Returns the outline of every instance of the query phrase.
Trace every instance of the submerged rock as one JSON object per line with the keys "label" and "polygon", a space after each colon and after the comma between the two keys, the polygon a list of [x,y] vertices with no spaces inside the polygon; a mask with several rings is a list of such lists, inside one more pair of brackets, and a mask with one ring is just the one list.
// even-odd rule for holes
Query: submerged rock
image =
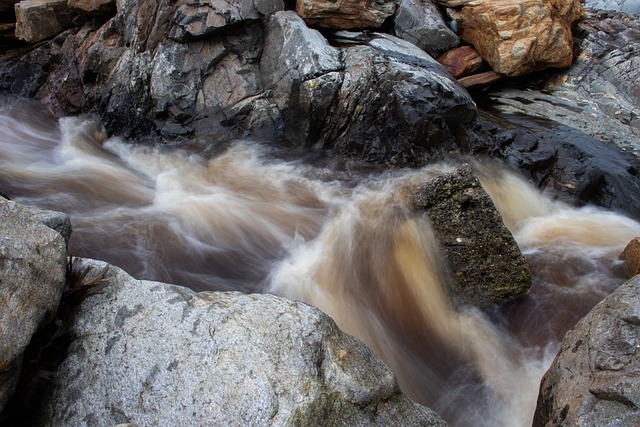
{"label": "submerged rock", "polygon": [[531,288],[531,276],[525,260],[509,230],[505,226],[499,213],[468,165],[463,165],[452,173],[443,175],[417,189],[412,196],[413,205],[425,211],[428,216],[455,279],[453,297],[460,303],[466,303],[485,308],[494,303],[498,303],[525,294]]}
{"label": "submerged rock", "polygon": [[0,198],[0,308],[0,386],[0,411],[14,391],[21,370],[23,353],[37,329],[51,319],[58,307],[65,283],[66,255],[65,242],[59,233],[42,224],[40,220],[23,207],[11,201]]}
{"label": "submerged rock", "polygon": [[600,303],[565,336],[559,353],[542,381],[533,426],[538,427],[555,425],[588,426],[640,426],[640,277],[636,276]]}
{"label": "submerged rock", "polygon": [[[238,293],[195,293],[183,287],[133,279],[121,270],[111,267],[106,278],[110,283],[102,293],[86,298],[70,321],[71,344],[66,359],[55,374],[51,391],[44,399],[44,409],[35,425],[102,426],[131,422],[141,425],[317,425],[381,426],[396,425],[445,426],[444,422],[432,411],[411,401],[400,392],[392,372],[361,343],[338,330],[332,320],[314,307],[268,295],[245,295]],[[86,265],[102,268],[103,263],[86,261]]]}

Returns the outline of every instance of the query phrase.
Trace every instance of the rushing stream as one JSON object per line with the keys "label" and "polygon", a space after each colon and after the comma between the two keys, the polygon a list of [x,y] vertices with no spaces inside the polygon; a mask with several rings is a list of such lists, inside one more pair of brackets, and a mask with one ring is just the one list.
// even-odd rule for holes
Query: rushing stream
{"label": "rushing stream", "polygon": [[407,204],[407,195],[416,185],[454,168],[454,164],[437,164],[418,170],[376,171],[321,157],[312,161],[291,160],[278,149],[242,140],[215,155],[205,156],[167,146],[130,145],[118,138],[107,139],[96,121],[79,118],[54,119],[50,114],[25,103],[0,110],[0,190],[16,201],[69,213],[74,228],[69,250],[74,255],[105,260],[124,269],[136,277],[187,285],[197,290],[239,290],[245,292],[269,292],[309,302],[331,315],[342,329],[360,338],[393,368],[405,393],[430,406],[456,426],[530,426],[540,379],[550,363],[565,332],[596,303],[624,281],[617,257],[626,244],[640,233],[640,224],[623,216],[592,207],[574,208],[551,200],[512,173],[493,164],[472,164],[526,257],[533,274],[533,290],[523,299],[483,312],[473,308],[454,309],[445,296],[448,277],[428,221]]}

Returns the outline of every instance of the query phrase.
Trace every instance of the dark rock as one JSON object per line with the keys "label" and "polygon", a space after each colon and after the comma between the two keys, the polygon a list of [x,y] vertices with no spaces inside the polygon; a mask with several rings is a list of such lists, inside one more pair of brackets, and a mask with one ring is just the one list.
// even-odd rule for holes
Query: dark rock
{"label": "dark rock", "polygon": [[640,182],[637,177],[640,166],[640,161],[632,155],[621,150],[617,146],[599,141],[584,134],[573,128],[547,120],[521,115],[513,115],[486,111],[482,113],[483,119],[488,119],[499,126],[492,130],[497,145],[479,148],[477,152],[484,152],[498,158],[503,158],[512,166],[520,170],[538,187],[548,189],[570,204],[583,205],[589,203],[622,212],[634,218],[640,218],[640,201],[634,196],[640,192]]}
{"label": "dark rock", "polygon": [[116,16],[102,25],[93,21],[23,52],[13,52],[0,60],[0,88],[17,95],[42,99],[57,114],[98,113],[109,133],[131,138],[164,138],[210,146],[239,138],[256,138],[285,141],[293,145],[329,149],[375,162],[397,165],[422,164],[428,159],[458,148],[459,137],[475,118],[475,105],[468,94],[428,54],[409,43],[391,36],[366,33],[359,41],[338,47],[329,45],[321,34],[308,28],[292,11],[271,13],[278,8],[277,1],[226,3],[236,20],[209,30],[195,25],[216,17],[219,10],[211,3],[183,7],[167,0],[156,2],[140,0],[123,2]]}
{"label": "dark rock", "polygon": [[640,423],[640,276],[635,276],[599,304],[568,333],[563,340],[561,350],[542,380],[533,426],[538,427],[556,425],[579,426],[634,426]]}
{"label": "dark rock", "polygon": [[473,122],[476,114],[475,105],[468,93],[428,54],[407,42],[392,36],[376,34],[366,45],[343,48],[343,58],[345,66],[344,79],[324,125],[320,141],[326,148],[373,162],[401,166],[423,164],[426,160],[458,148],[459,133]]}
{"label": "dark rock", "polygon": [[453,297],[460,303],[472,304],[483,308],[525,294],[531,288],[531,276],[524,258],[511,234],[505,226],[500,215],[468,165],[463,165],[454,172],[441,176],[417,189],[412,196],[413,205],[425,211],[429,218],[455,278]]}
{"label": "dark rock", "polygon": [[429,0],[401,0],[393,19],[394,32],[396,36],[417,46],[434,56],[441,52],[451,49],[459,44],[459,39],[453,31],[448,27],[441,14],[437,6]]}
{"label": "dark rock", "polygon": [[636,17],[622,13],[587,11],[587,18],[574,28],[575,60],[573,66],[565,71],[541,74],[536,79],[520,80],[518,85],[513,84],[494,89],[489,95],[493,105],[508,113],[520,113],[552,120],[574,128],[596,139],[616,145],[639,156],[640,150],[640,88],[637,83],[640,79],[640,24]]}

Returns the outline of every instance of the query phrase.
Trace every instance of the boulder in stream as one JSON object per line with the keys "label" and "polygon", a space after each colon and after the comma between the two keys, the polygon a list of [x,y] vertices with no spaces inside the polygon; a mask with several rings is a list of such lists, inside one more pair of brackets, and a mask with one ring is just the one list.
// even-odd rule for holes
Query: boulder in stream
{"label": "boulder in stream", "polygon": [[531,288],[531,275],[524,258],[511,234],[504,224],[500,215],[490,198],[474,175],[469,165],[463,165],[453,172],[437,178],[419,187],[412,195],[412,202],[414,206],[425,211],[429,218],[454,278],[453,298],[459,303],[470,304],[485,308],[494,303],[498,303],[525,294]]}
{"label": "boulder in stream", "polygon": [[64,288],[67,256],[65,241],[59,233],[42,224],[39,218],[20,205],[0,197],[0,308],[0,386],[0,410],[6,403],[15,389],[21,370],[23,353],[37,329],[49,321],[56,312]]}
{"label": "boulder in stream", "polygon": [[[43,409],[34,425],[105,426],[128,422],[140,425],[245,425],[446,426],[433,411],[411,401],[401,393],[391,371],[359,341],[341,332],[330,318],[311,306],[269,295],[211,292],[196,293],[184,287],[134,279],[118,268],[110,267],[105,279],[111,282],[101,292],[84,300],[69,321],[70,346],[67,357],[55,374],[50,392],[44,397]],[[102,269],[105,263],[85,260],[82,265]]]}
{"label": "boulder in stream", "polygon": [[640,276],[635,276],[600,303],[565,336],[559,353],[542,381],[533,427],[543,427],[557,425],[567,425],[579,427],[596,426],[640,426]]}

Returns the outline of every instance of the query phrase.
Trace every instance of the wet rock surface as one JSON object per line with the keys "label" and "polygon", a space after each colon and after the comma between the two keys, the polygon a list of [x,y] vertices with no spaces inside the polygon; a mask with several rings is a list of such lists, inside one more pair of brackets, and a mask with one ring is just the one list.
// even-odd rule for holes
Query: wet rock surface
{"label": "wet rock surface", "polygon": [[636,276],[600,303],[565,336],[560,351],[542,382],[533,426],[569,425],[574,426],[631,426],[640,424],[640,304],[640,277]]}
{"label": "wet rock surface", "polygon": [[[238,293],[195,293],[183,287],[133,279],[121,270],[111,267],[106,278],[110,283],[102,292],[86,299],[71,319],[70,332],[72,339],[67,358],[56,373],[51,391],[44,399],[44,408],[34,425],[103,426],[132,421],[139,425],[181,425],[202,424],[249,425],[347,425],[352,426],[388,425],[445,426],[444,422],[430,410],[411,401],[400,393],[392,372],[361,343],[338,330],[331,319],[311,306],[267,295],[245,295]],[[84,261],[99,271],[104,263]]]}
{"label": "wet rock surface", "polygon": [[485,308],[494,303],[498,303],[524,294],[531,288],[531,276],[524,258],[511,234],[505,226],[500,215],[468,165],[463,165],[454,172],[440,177],[418,188],[412,195],[412,202],[414,206],[425,211],[428,216],[455,279],[453,296],[459,303],[470,304]]}
{"label": "wet rock surface", "polygon": [[574,128],[596,139],[618,145],[622,150],[633,152],[637,157],[640,153],[640,90],[636,82],[640,80],[640,25],[634,16],[616,12],[587,11],[587,18],[575,27],[575,63],[568,70],[557,73],[544,73],[535,78],[496,88],[489,95],[492,105],[505,112],[522,114],[549,119]]}
{"label": "wet rock surface", "polygon": [[435,4],[428,0],[401,0],[393,20],[394,34],[399,37],[417,46],[433,56],[441,52],[451,49],[459,44],[459,39],[456,34],[452,31],[444,20],[441,13]]}
{"label": "wet rock surface", "polygon": [[483,130],[493,135],[498,146],[476,146],[477,152],[504,159],[506,163],[519,170],[537,186],[551,191],[564,201],[578,206],[590,203],[622,212],[634,218],[640,218],[640,204],[635,196],[640,190],[640,182],[637,178],[640,163],[637,157],[620,150],[617,146],[594,139],[573,128],[546,120],[523,115],[495,114],[490,111],[482,111],[482,118],[486,126]]}

